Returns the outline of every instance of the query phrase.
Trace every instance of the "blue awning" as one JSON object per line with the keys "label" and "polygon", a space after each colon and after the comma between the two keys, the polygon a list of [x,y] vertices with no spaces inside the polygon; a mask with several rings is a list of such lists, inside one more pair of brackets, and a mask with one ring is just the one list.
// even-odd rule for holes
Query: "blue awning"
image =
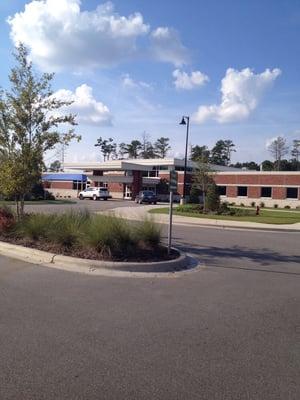
{"label": "blue awning", "polygon": [[87,180],[87,176],[82,174],[74,174],[60,173],[62,174],[56,173],[58,174],[43,174],[42,179],[42,181],[75,181],[86,182]]}

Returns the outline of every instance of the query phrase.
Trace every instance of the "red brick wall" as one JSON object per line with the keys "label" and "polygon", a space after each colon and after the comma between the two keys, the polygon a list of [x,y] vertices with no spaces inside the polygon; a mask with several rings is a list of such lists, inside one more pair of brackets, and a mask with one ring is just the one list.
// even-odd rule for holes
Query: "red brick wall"
{"label": "red brick wall", "polygon": [[49,184],[51,184],[51,189],[73,189],[73,182],[63,181],[53,181]]}
{"label": "red brick wall", "polygon": [[[249,186],[248,189],[248,197],[251,198],[259,198],[261,195],[261,191],[260,187],[254,186]],[[227,189],[228,191],[228,188]]]}
{"label": "red brick wall", "polygon": [[123,193],[123,184],[121,183],[108,183],[108,190],[112,192],[119,192]]}
{"label": "red brick wall", "polygon": [[285,199],[286,197],[286,189],[283,187],[273,187],[272,190],[272,198],[275,199]]}
{"label": "red brick wall", "polygon": [[132,190],[132,194],[133,200],[139,192],[140,191],[142,190],[142,172],[140,171],[133,171],[133,177]]}
{"label": "red brick wall", "polygon": [[227,189],[227,197],[237,197],[237,187],[233,186],[228,186]]}
{"label": "red brick wall", "polygon": [[216,183],[222,185],[230,184],[243,185],[247,185],[247,184],[264,186],[265,185],[300,185],[300,173],[296,175],[282,175],[278,174],[272,175],[273,174],[267,175],[263,175],[258,172],[257,171],[257,175],[237,174],[220,175],[216,174],[214,177]]}

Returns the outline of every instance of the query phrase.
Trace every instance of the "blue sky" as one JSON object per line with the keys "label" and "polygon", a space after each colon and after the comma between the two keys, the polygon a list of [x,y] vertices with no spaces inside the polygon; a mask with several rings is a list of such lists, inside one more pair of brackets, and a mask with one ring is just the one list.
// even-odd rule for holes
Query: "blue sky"
{"label": "blue sky", "polygon": [[300,1],[237,0],[233,1],[165,0],[161,2],[144,0],[118,0],[108,3],[92,0],[46,0],[38,2],[11,0],[0,3],[0,58],[7,61],[0,63],[0,85],[6,88],[13,44],[22,39],[30,50],[32,59],[40,71],[56,71],[54,86],[58,96],[74,99],[73,111],[78,114],[78,130],[83,136],[82,143],[70,145],[67,154],[67,161],[86,161],[99,159],[94,143],[99,136],[112,137],[119,142],[139,138],[145,130],[153,140],[160,136],[171,137],[172,155],[182,156],[185,130],[178,124],[183,114],[192,116],[190,143],[211,146],[219,139],[233,139],[238,151],[234,154],[234,161],[262,160],[269,157],[266,147],[267,140],[279,135],[285,136],[289,142],[300,137],[299,111],[300,107]]}

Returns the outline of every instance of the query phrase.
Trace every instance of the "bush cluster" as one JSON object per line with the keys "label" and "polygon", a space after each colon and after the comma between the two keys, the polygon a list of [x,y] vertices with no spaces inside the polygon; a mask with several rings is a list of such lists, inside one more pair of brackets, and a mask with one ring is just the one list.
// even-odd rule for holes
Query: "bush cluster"
{"label": "bush cluster", "polygon": [[36,242],[46,242],[49,244],[54,244],[68,250],[76,249],[91,250],[98,253],[102,258],[109,259],[123,259],[134,255],[145,250],[149,251],[153,251],[160,246],[161,238],[161,232],[159,227],[151,220],[145,220],[136,224],[131,224],[124,220],[115,216],[95,215],[91,215],[86,211],[72,211],[58,215],[36,214],[26,215],[24,219],[15,223],[9,233],[17,238],[26,238]]}
{"label": "bush cluster", "polygon": [[15,223],[15,217],[13,213],[9,207],[6,207],[4,206],[0,208],[0,233],[4,233],[8,231]]}
{"label": "bush cluster", "polygon": [[[206,212],[209,214],[223,215],[234,216],[251,216],[255,215],[255,214],[254,210],[244,209],[230,207],[229,208],[228,203],[225,202],[220,204],[218,209],[214,211]],[[189,213],[203,213],[203,206],[198,204],[188,204],[184,205],[181,205],[176,208],[177,213],[178,212]]]}

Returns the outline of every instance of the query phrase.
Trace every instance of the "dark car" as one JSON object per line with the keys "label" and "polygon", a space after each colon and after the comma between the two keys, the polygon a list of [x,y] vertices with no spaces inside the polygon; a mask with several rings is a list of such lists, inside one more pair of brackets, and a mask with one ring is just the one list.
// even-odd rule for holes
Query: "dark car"
{"label": "dark car", "polygon": [[135,201],[135,202],[139,204],[145,203],[152,204],[150,203],[156,204],[157,202],[157,198],[156,194],[152,191],[142,191],[136,196]]}

